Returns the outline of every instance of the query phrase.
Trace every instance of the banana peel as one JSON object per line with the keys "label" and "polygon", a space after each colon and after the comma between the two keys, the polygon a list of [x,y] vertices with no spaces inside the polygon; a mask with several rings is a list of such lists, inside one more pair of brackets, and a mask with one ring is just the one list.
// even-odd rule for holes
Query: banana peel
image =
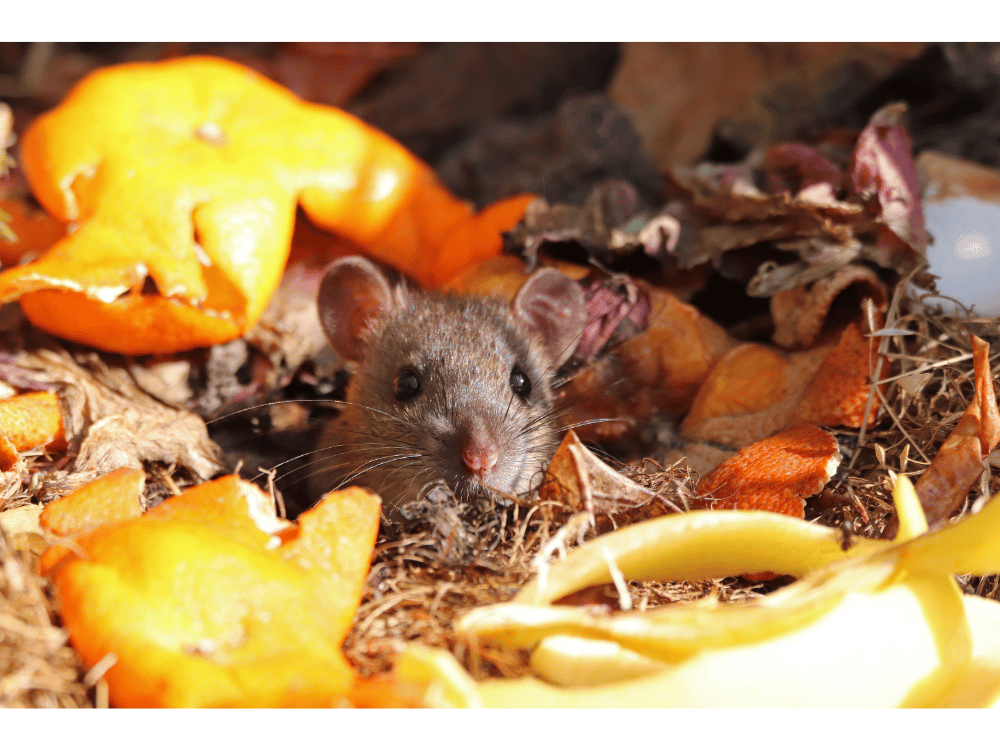
{"label": "banana peel", "polygon": [[[438,683],[441,705],[500,707],[865,707],[991,706],[1000,702],[1000,603],[962,594],[952,576],[956,573],[986,574],[1000,569],[1000,501],[995,499],[977,513],[930,534],[910,481],[900,476],[893,492],[900,518],[900,533],[895,541],[854,540],[854,545],[842,544],[838,532],[782,516],[741,511],[715,511],[660,518],[600,537],[557,562],[510,603],[475,609],[456,626],[471,639],[534,649],[532,665],[541,678],[474,682],[449,654],[413,647],[401,656],[399,667],[412,677]],[[713,577],[756,568],[804,574],[799,581],[753,603],[694,602],[647,611],[598,616],[573,607],[549,604],[572,590],[622,577],[629,579]]]}

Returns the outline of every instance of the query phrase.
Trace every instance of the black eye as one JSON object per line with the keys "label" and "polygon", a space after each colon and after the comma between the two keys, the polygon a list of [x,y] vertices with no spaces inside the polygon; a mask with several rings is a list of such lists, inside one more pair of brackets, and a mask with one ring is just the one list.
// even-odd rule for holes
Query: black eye
{"label": "black eye", "polygon": [[530,379],[520,367],[516,366],[511,370],[510,381],[510,385],[514,393],[522,399],[527,399],[532,391],[532,384]]}
{"label": "black eye", "polygon": [[397,399],[403,401],[411,399],[419,395],[422,389],[422,384],[419,375],[412,370],[407,369],[402,372],[394,381],[393,385],[394,393]]}

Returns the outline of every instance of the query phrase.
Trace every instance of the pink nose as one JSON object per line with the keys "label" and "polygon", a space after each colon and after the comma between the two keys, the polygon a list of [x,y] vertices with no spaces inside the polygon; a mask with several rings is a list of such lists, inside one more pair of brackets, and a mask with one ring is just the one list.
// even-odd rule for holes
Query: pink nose
{"label": "pink nose", "polygon": [[497,450],[490,446],[475,442],[469,442],[463,449],[462,456],[464,462],[471,472],[482,479],[493,469],[498,460]]}

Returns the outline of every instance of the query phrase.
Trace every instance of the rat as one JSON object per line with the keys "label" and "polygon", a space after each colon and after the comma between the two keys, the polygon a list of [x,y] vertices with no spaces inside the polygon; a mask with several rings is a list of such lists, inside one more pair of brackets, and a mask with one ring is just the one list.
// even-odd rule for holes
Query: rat
{"label": "rat", "polygon": [[540,477],[558,445],[559,433],[553,414],[553,375],[571,355],[587,318],[582,288],[556,269],[542,268],[527,278],[510,305],[498,299],[424,292],[404,284],[394,284],[376,265],[359,255],[338,260],[326,270],[318,292],[318,311],[322,326],[336,353],[357,363],[341,413],[323,427],[317,457],[322,468],[312,478],[315,496],[338,486],[360,485],[382,496],[384,517],[397,523],[407,516],[406,506],[419,507],[435,487],[446,486],[459,502],[486,495],[506,506],[512,495],[525,495]]}

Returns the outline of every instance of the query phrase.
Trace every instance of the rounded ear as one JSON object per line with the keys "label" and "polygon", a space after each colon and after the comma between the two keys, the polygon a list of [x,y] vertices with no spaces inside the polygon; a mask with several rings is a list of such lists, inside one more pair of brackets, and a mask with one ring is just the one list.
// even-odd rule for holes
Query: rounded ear
{"label": "rounded ear", "polygon": [[540,338],[555,369],[572,356],[587,319],[587,313],[584,295],[579,285],[557,270],[550,268],[543,268],[532,274],[517,293],[512,306],[515,317],[529,330]]}
{"label": "rounded ear", "polygon": [[357,361],[363,357],[366,335],[373,321],[390,312],[393,306],[393,297],[391,287],[383,274],[373,263],[360,256],[350,256],[335,261],[326,271],[319,287],[318,298],[318,312],[325,334],[336,352],[344,358]]}

